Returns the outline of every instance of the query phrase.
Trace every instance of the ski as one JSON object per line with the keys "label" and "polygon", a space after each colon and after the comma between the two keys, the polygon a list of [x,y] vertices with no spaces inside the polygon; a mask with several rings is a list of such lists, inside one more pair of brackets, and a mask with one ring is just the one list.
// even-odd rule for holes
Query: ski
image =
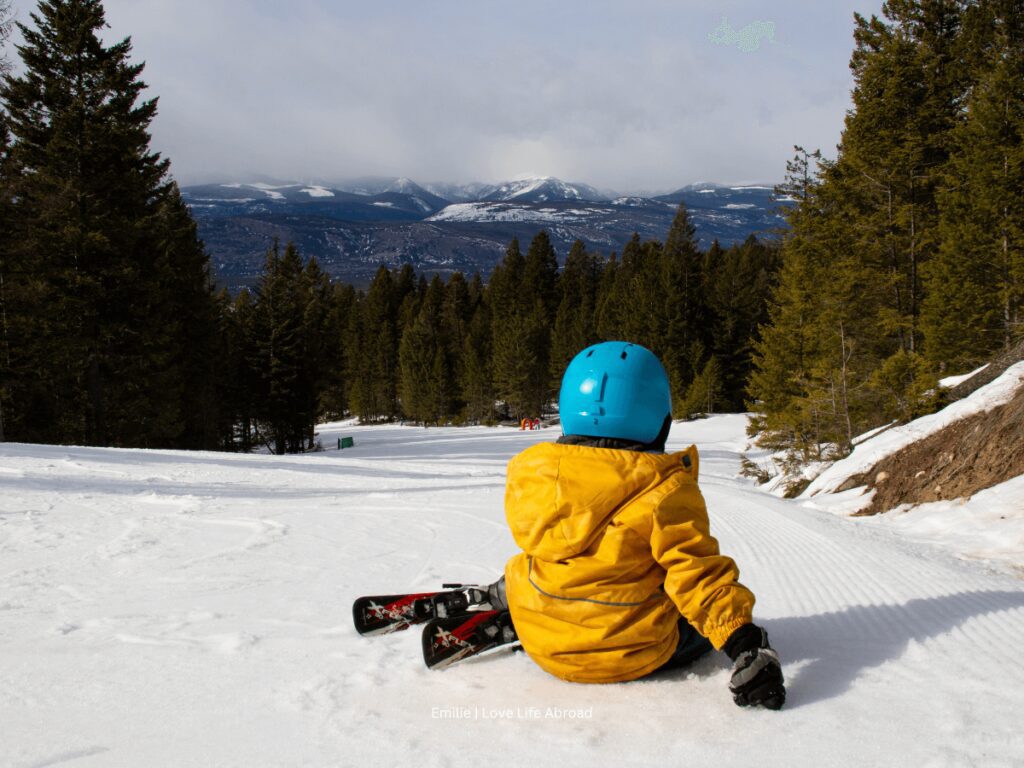
{"label": "ski", "polygon": [[456,584],[445,584],[443,591],[358,597],[353,604],[353,619],[356,630],[363,635],[380,635],[404,630],[414,624],[419,624],[433,619],[462,615],[478,607],[489,606],[487,592],[475,586]]}
{"label": "ski", "polygon": [[433,669],[443,669],[454,663],[506,644],[514,643],[518,639],[508,611],[482,610],[460,616],[433,619],[424,627],[422,637],[423,656],[427,667]]}

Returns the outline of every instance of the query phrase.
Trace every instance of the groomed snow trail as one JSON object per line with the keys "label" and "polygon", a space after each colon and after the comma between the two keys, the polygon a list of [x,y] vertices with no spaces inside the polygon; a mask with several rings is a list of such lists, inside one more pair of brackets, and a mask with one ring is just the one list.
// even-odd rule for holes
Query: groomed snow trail
{"label": "groomed snow trail", "polygon": [[921,544],[910,544],[880,525],[866,525],[768,496],[737,476],[745,420],[727,416],[673,427],[670,449],[696,442],[701,452],[701,484],[722,549],[738,561],[744,582],[758,595],[756,613],[784,660],[790,699],[782,712],[738,709],[727,695],[728,661],[719,653],[686,670],[628,684],[592,686],[567,684],[545,674],[522,653],[503,651],[436,673],[421,667],[418,631],[362,639],[351,628],[350,604],[357,595],[432,588],[444,581],[491,581],[515,550],[502,511],[505,463],[530,443],[557,437],[553,430],[369,428],[329,425],[322,430],[325,446],[342,434],[356,437],[355,449],[295,457],[251,456],[0,445],[0,766],[339,766],[606,765],[1009,766],[1024,763],[1024,671],[1017,651],[1024,636],[1024,582]]}

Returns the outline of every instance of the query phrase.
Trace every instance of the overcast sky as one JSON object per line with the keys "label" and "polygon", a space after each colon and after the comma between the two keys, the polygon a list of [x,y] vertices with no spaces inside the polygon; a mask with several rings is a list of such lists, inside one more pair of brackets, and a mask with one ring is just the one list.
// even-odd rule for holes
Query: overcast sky
{"label": "overcast sky", "polygon": [[[795,143],[835,155],[852,83],[849,70],[854,11],[878,14],[882,0],[705,1],[691,0],[361,0],[106,0],[109,42],[130,35],[136,61],[146,61],[145,79],[161,104],[152,128],[155,148],[171,159],[174,176],[182,183],[250,180],[259,175],[298,181],[327,181],[367,175],[406,176],[418,181],[492,182],[530,175],[548,175],[625,192],[667,190],[698,181],[773,182],[781,178]],[[36,2],[14,0],[18,20],[26,22]]]}

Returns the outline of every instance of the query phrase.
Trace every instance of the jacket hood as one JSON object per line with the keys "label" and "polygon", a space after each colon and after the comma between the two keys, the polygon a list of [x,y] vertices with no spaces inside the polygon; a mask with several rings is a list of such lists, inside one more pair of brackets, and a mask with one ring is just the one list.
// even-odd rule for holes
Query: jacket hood
{"label": "jacket hood", "polygon": [[551,561],[572,557],[587,549],[604,529],[610,517],[636,497],[650,490],[684,468],[684,460],[696,479],[697,452],[693,446],[681,453],[658,454],[550,443],[540,443],[515,456],[509,464],[505,507],[507,520],[516,543],[528,555]]}

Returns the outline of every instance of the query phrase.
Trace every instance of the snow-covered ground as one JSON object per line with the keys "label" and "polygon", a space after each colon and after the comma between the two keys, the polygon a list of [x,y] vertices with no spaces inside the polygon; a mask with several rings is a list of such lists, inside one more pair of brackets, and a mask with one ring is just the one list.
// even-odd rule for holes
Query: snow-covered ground
{"label": "snow-covered ground", "polygon": [[[910,541],[930,544],[961,558],[985,561],[988,566],[1024,577],[1024,477],[1018,477],[981,491],[970,498],[901,506],[891,512],[862,519],[861,524],[883,527],[897,532]],[[990,410],[1011,400],[1024,385],[1024,363],[1016,363],[991,382],[934,414],[860,438],[849,456],[822,469],[822,464],[806,469],[818,474],[798,499],[807,508],[848,516],[869,506],[873,492],[861,486],[841,492],[837,490],[851,477],[865,473],[883,459],[914,442],[930,436],[961,419]],[[776,480],[768,489],[777,491],[781,484]],[[951,377],[954,384],[966,377]]]}
{"label": "snow-covered ground", "polygon": [[727,693],[728,665],[722,654],[652,680],[605,686],[572,685],[547,676],[522,653],[503,651],[435,673],[422,668],[418,632],[363,639],[352,630],[349,605],[357,595],[435,587],[442,581],[490,581],[515,549],[501,511],[505,463],[515,452],[556,434],[495,428],[433,429],[328,425],[321,430],[325,446],[342,434],[356,438],[352,449],[291,457],[0,445],[0,766],[357,766],[594,765],[1012,766],[1024,760],[1024,671],[1017,652],[1024,634],[1024,582],[882,526],[828,514],[768,495],[737,476],[745,417],[723,416],[674,427],[670,448],[696,442],[714,531],[758,597],[757,612],[784,660],[790,699],[782,712],[737,709]]}
{"label": "snow-covered ground", "polygon": [[970,498],[926,503],[912,507],[905,505],[884,515],[869,518],[870,524],[887,526],[911,540],[929,543],[949,550],[961,557],[985,561],[993,568],[1004,568],[1024,579],[1024,475],[979,492]]}
{"label": "snow-covered ground", "polygon": [[[864,526],[875,526],[897,532],[905,541],[929,544],[961,559],[977,561],[979,565],[1024,578],[1024,476],[1020,476],[983,490],[970,497],[911,505],[905,504],[883,514],[857,518],[854,523]],[[849,517],[862,510],[871,497],[862,486],[842,492],[825,494],[810,498],[799,497],[798,502],[805,508]]]}

